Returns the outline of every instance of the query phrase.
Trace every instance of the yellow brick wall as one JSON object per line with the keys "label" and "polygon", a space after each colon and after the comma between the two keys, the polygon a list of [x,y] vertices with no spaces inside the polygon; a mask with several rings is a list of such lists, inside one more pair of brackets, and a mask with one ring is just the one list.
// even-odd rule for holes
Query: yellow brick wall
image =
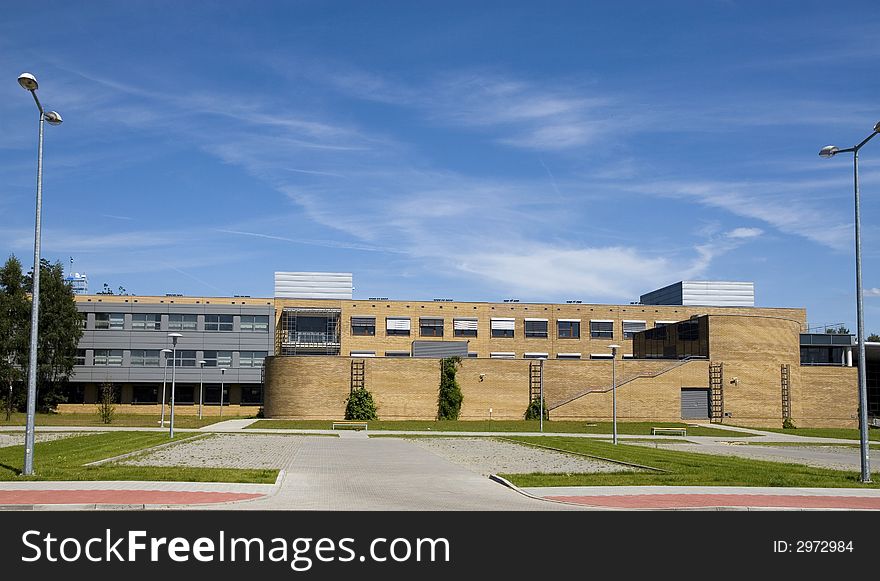
{"label": "yellow brick wall", "polygon": [[858,371],[856,367],[818,366],[805,366],[800,368],[802,382],[801,387],[802,413],[794,418],[796,427],[858,427]]}

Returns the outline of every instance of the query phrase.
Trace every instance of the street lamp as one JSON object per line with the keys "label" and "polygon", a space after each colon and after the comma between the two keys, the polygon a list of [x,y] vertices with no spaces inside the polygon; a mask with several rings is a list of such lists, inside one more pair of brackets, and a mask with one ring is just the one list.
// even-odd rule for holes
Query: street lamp
{"label": "street lamp", "polygon": [[203,368],[207,361],[201,360],[198,362],[200,369],[200,382],[199,405],[198,417],[201,421],[202,417],[203,395]]}
{"label": "street lamp", "polygon": [[167,372],[168,354],[173,353],[171,349],[161,349],[161,351],[164,355],[164,365],[161,403],[161,418],[160,422],[161,428],[165,428],[165,411],[166,389]]}
{"label": "street lamp", "polygon": [[179,333],[169,333],[168,337],[172,339],[173,346],[172,347],[172,376],[171,397],[170,424],[169,438],[174,438],[175,397],[176,381],[176,346],[179,338],[183,335]]}
{"label": "street lamp", "polygon": [[221,379],[220,402],[220,417],[222,417],[222,410],[224,398],[224,376],[227,368],[220,368],[221,375]]}
{"label": "street lamp", "polygon": [[853,152],[854,167],[855,244],[857,312],[858,366],[859,419],[860,427],[860,436],[861,482],[870,483],[871,479],[868,440],[866,371],[863,307],[863,292],[861,270],[860,194],[858,168],[858,158],[859,150],[869,141],[880,132],[880,121],[874,125],[872,133],[858,144],[849,148],[841,149],[835,146],[826,146],[820,150],[819,155],[824,158],[830,158],[839,153]]}
{"label": "street lamp", "polygon": [[617,420],[616,389],[616,357],[619,346],[615,344],[609,346],[612,354],[612,391],[613,413],[613,443],[615,446],[618,442],[617,427]]}
{"label": "street lamp", "polygon": [[28,378],[27,411],[24,465],[22,475],[27,476],[33,475],[33,464],[36,387],[39,299],[41,222],[42,190],[42,169],[43,135],[44,122],[54,125],[62,124],[62,118],[56,111],[45,112],[36,94],[38,83],[34,76],[29,73],[22,73],[18,78],[19,84],[32,95],[40,114],[39,123],[37,174],[36,206],[32,300]]}

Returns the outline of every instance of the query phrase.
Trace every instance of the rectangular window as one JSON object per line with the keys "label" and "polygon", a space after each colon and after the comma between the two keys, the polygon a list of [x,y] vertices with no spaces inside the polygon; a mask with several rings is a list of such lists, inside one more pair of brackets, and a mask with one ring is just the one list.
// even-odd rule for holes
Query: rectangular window
{"label": "rectangular window", "polygon": [[122,366],[123,355],[123,351],[121,350],[96,349],[94,352],[94,365],[97,366],[114,366],[112,367]]}
{"label": "rectangular window", "polygon": [[655,328],[673,324],[678,321],[656,321],[655,320],[654,325]]}
{"label": "rectangular window", "polygon": [[420,318],[419,322],[420,328],[420,336],[425,337],[443,337],[443,332],[444,320],[441,318]]}
{"label": "rectangular window", "polygon": [[455,337],[477,337],[477,331],[478,319],[474,318],[469,318],[465,319],[453,319],[453,329]]}
{"label": "rectangular window", "polygon": [[169,314],[169,320],[168,329],[177,331],[182,330],[186,330],[195,331],[197,328],[197,315],[193,314]]}
{"label": "rectangular window", "polygon": [[351,331],[353,336],[375,336],[376,324],[375,317],[351,317]]}
{"label": "rectangular window", "polygon": [[80,313],[81,321],[81,328],[85,330],[87,328],[88,314],[89,313]]}
{"label": "rectangular window", "polygon": [[557,355],[557,359],[581,359],[581,353],[558,353]]}
{"label": "rectangular window", "polygon": [[679,341],[695,341],[699,340],[699,325],[697,321],[686,321],[678,324],[677,328]]}
{"label": "rectangular window", "polygon": [[375,351],[370,351],[356,350],[354,351],[350,351],[350,357],[375,357]]}
{"label": "rectangular window", "polygon": [[591,353],[590,355],[590,359],[612,359],[612,354],[610,353]]}
{"label": "rectangular window", "polygon": [[132,404],[156,404],[159,400],[159,388],[154,386],[144,385],[139,385],[135,384],[133,387],[132,396]]}
{"label": "rectangular window", "polygon": [[515,359],[515,352],[490,352],[490,358],[507,359]]}
{"label": "rectangular window", "polygon": [[[221,384],[208,384],[204,386],[204,403],[207,405],[220,405],[221,401]],[[229,405],[229,386],[225,384],[222,386],[223,390],[223,406]],[[245,388],[241,388],[243,393]]]}
{"label": "rectangular window", "polygon": [[262,392],[263,391],[261,386],[241,386],[241,405],[259,405],[263,403]]}
{"label": "rectangular window", "polygon": [[176,366],[181,367],[196,367],[196,351],[192,350],[179,350],[179,348],[176,352]]}
{"label": "rectangular window", "polygon": [[410,357],[410,352],[408,351],[386,351],[385,353],[385,357]]}
{"label": "rectangular window", "polygon": [[590,324],[591,338],[609,339],[613,339],[613,320],[591,320]]}
{"label": "rectangular window", "polygon": [[160,330],[161,316],[160,314],[155,314],[151,313],[147,314],[143,313],[137,313],[132,315],[132,330],[141,330],[156,331]]}
{"label": "rectangular window", "polygon": [[467,354],[467,358],[478,358],[478,353],[476,352],[468,352]]}
{"label": "rectangular window", "polygon": [[640,320],[625,320],[622,322],[623,326],[623,331],[624,339],[631,339],[635,333],[640,332],[646,330],[646,321]]}
{"label": "rectangular window", "polygon": [[241,315],[240,320],[240,331],[243,332],[264,333],[268,333],[269,327],[269,315]]}
{"label": "rectangular window", "polygon": [[239,359],[239,367],[246,368],[258,368],[263,366],[264,359],[269,354],[264,351],[241,351]]}
{"label": "rectangular window", "polygon": [[223,367],[228,368],[232,367],[232,351],[215,351],[204,351],[204,355],[205,367]]}
{"label": "rectangular window", "polygon": [[491,334],[492,338],[514,338],[515,320],[512,318],[492,318],[490,322]]}
{"label": "rectangular window", "polygon": [[95,329],[100,330],[120,330],[124,329],[124,313],[95,313]]}
{"label": "rectangular window", "polygon": [[159,367],[159,350],[135,350],[131,350],[130,366],[135,367]]}
{"label": "rectangular window", "polygon": [[77,349],[75,357],[74,365],[78,365],[80,366],[85,365],[86,354],[86,350],[82,349]]}
{"label": "rectangular window", "polygon": [[576,319],[559,319],[557,322],[557,335],[559,339],[580,339],[580,320]]}
{"label": "rectangular window", "polygon": [[396,317],[386,317],[386,336],[409,336],[411,329],[411,322],[410,318]]}
{"label": "rectangular window", "polygon": [[548,359],[548,353],[530,353],[526,352],[528,353],[524,353],[524,359]]}
{"label": "rectangular window", "polygon": [[547,319],[531,319],[527,318],[524,322],[524,332],[526,338],[548,338],[548,323]]}
{"label": "rectangular window", "polygon": [[205,331],[209,331],[228,332],[233,330],[233,315],[209,314],[205,316]]}

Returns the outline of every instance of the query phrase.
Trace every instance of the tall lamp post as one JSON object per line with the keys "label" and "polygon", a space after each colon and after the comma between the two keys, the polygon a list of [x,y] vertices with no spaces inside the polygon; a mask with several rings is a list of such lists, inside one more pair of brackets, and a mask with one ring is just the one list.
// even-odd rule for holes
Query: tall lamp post
{"label": "tall lamp post", "polygon": [[168,337],[172,339],[172,374],[171,397],[170,424],[169,437],[174,438],[175,399],[176,377],[176,348],[178,340],[183,335],[179,333],[169,333]]}
{"label": "tall lamp post", "polygon": [[220,402],[220,417],[222,417],[222,410],[224,398],[224,376],[227,369],[225,368],[220,368],[221,375],[221,379]]}
{"label": "tall lamp post", "polygon": [[872,133],[858,144],[849,148],[841,149],[835,146],[826,146],[820,150],[819,155],[824,158],[830,158],[839,153],[853,152],[854,167],[855,243],[857,312],[858,366],[859,419],[860,429],[860,436],[861,482],[870,483],[871,479],[868,438],[865,345],[863,310],[863,291],[861,271],[860,192],[858,169],[858,159],[859,151],[863,146],[880,132],[880,121],[874,125]]}
{"label": "tall lamp post", "polygon": [[617,425],[617,415],[616,392],[616,357],[619,346],[615,344],[609,346],[612,354],[612,393],[613,415],[613,443],[615,446],[618,442]]}
{"label": "tall lamp post", "polygon": [[201,360],[198,362],[200,369],[200,385],[199,400],[198,417],[201,421],[202,417],[203,395],[203,369],[206,362],[205,360]]}
{"label": "tall lamp post", "polygon": [[39,127],[37,173],[36,207],[33,280],[28,378],[27,411],[24,465],[22,475],[27,476],[34,475],[33,465],[36,387],[39,300],[41,221],[42,191],[42,166],[44,121],[54,126],[62,123],[62,118],[57,112],[44,110],[36,94],[38,83],[34,76],[29,73],[22,73],[18,78],[19,84],[31,93],[39,111]]}
{"label": "tall lamp post", "polygon": [[161,417],[160,422],[161,428],[165,428],[165,410],[167,370],[168,354],[173,354],[172,350],[167,348],[161,350],[164,356],[164,365],[161,403]]}

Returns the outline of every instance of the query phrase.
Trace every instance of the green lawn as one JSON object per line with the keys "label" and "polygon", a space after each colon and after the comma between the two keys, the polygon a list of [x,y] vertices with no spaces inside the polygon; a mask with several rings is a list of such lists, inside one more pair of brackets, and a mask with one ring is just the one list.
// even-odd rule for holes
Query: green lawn
{"label": "green lawn", "polygon": [[[63,414],[39,413],[35,416],[36,425],[51,426],[137,427],[160,427],[158,415],[128,414],[118,414],[114,416],[111,424],[103,424],[96,411],[95,413],[67,413]],[[175,414],[175,427],[184,428],[198,428],[231,419],[242,419],[241,417],[233,416],[220,418],[215,416],[205,417],[200,421],[197,416]],[[17,412],[12,414],[10,421],[6,421],[5,411],[0,411],[0,426],[23,426],[26,422],[26,414]],[[166,411],[166,428],[168,425],[169,415]]]}
{"label": "green lawn", "polygon": [[[509,432],[539,432],[539,422],[535,420],[514,420],[442,421],[384,421],[368,421],[368,430],[440,431]],[[683,423],[655,422],[618,422],[618,433],[626,435],[651,435],[651,427],[687,427],[687,434],[695,436],[749,437],[751,434],[711,428],[691,427]],[[567,433],[612,434],[612,422],[554,421],[544,421],[544,431],[551,433]],[[334,420],[260,420],[247,427],[247,429],[330,429]]]}
{"label": "green lawn", "polygon": [[[759,430],[784,434],[788,435],[808,437],[821,437],[860,440],[859,429],[837,428],[797,428],[793,429],[771,428],[753,428]],[[876,429],[869,429],[868,434],[869,440],[876,441],[880,441],[880,430]]]}
{"label": "green lawn", "polygon": [[859,483],[857,471],[849,472],[772,462],[657,449],[638,445],[614,444],[590,439],[555,437],[513,437],[514,440],[658,468],[666,472],[656,472],[580,474],[527,474],[501,475],[519,486],[608,486],[641,485],[804,487],[863,487],[880,488],[880,473],[873,484]]}
{"label": "green lawn", "polygon": [[[111,463],[95,466],[84,466],[84,464],[133,452],[169,442],[167,434],[152,432],[109,432],[69,437],[52,441],[36,443],[34,453],[34,469],[37,476],[27,479],[76,481],[81,480],[149,480],[164,481],[274,483],[279,471],[272,469],[240,469],[127,466]],[[0,447],[0,481],[24,479],[20,476],[23,465],[23,446]],[[193,434],[177,434],[174,439],[189,439]]]}

